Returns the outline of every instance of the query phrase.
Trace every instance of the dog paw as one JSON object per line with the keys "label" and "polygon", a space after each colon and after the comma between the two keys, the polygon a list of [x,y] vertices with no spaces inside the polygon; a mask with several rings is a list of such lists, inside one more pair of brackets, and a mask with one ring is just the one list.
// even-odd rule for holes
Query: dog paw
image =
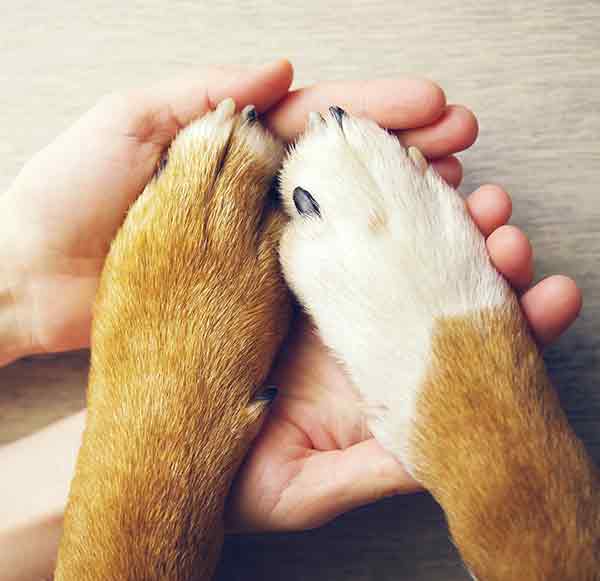
{"label": "dog paw", "polygon": [[173,142],[154,177],[129,212],[108,253],[95,305],[86,428],[70,493],[56,575],[57,579],[89,579],[91,570],[95,579],[211,579],[223,539],[223,510],[231,482],[277,391],[262,385],[289,324],[289,294],[279,268],[278,245],[284,216],[271,202],[269,193],[284,150],[261,126],[253,107],[236,114],[234,102],[226,99],[217,109],[182,130]]}
{"label": "dog paw", "polygon": [[298,298],[316,322],[323,339],[344,364],[366,403],[365,410],[370,430],[384,446],[411,467],[412,454],[407,448],[416,419],[418,399],[428,378],[443,365],[448,372],[454,362],[451,350],[434,363],[434,343],[438,340],[442,322],[496,309],[509,301],[510,291],[489,261],[483,238],[470,218],[462,198],[436,174],[416,148],[405,149],[397,138],[368,120],[353,117],[333,106],[328,115],[311,114],[308,128],[285,160],[281,175],[281,196],[290,219],[282,238],[280,254],[285,277]]}
{"label": "dog paw", "polygon": [[273,355],[287,328],[288,294],[280,271],[277,250],[284,216],[272,202],[271,189],[274,176],[281,163],[284,148],[262,126],[253,107],[247,107],[239,114],[232,99],[220,103],[218,107],[182,130],[171,145],[154,177],[131,209],[111,248],[102,277],[95,312],[93,357],[102,361],[103,368],[123,368],[116,359],[131,361],[128,374],[144,376],[166,368],[194,384],[220,385],[229,392],[252,394],[258,389],[269,369]]}

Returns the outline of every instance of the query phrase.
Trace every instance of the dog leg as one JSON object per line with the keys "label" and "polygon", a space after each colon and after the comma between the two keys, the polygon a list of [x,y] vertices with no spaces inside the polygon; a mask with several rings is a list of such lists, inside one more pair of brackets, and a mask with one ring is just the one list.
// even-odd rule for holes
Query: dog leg
{"label": "dog leg", "polygon": [[569,427],[513,293],[489,261],[484,239],[470,218],[461,197],[440,178],[415,148],[406,151],[396,138],[367,120],[353,118],[334,106],[326,119],[312,114],[307,131],[285,161],[281,179],[282,200],[291,219],[282,237],[281,260],[287,281],[316,322],[325,343],[339,356],[364,399],[366,416],[374,437],[408,467],[415,478],[428,488],[444,508],[452,535],[469,569],[482,581],[590,581],[600,579],[600,479],[596,468]]}
{"label": "dog leg", "polygon": [[111,248],[101,279],[93,324],[87,424],[68,503],[55,579],[78,581],[171,580],[210,579],[217,561],[223,536],[222,512],[232,478],[274,395],[272,390],[260,392],[276,351],[287,330],[290,312],[288,292],[280,272],[277,251],[283,218],[269,201],[269,191],[284,150],[261,126],[252,107],[236,115],[233,100],[225,100],[215,110],[178,133],[160,169],[130,211]]}

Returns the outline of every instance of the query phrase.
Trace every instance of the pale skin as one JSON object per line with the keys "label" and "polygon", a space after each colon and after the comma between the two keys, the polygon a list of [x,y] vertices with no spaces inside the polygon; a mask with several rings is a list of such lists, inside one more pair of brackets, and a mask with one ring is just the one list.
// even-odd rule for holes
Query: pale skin
{"label": "pale skin", "polygon": [[[463,174],[460,162],[452,155],[472,145],[478,132],[474,115],[463,106],[448,106],[441,88],[428,81],[411,79],[342,83],[324,83],[289,92],[292,76],[291,65],[285,59],[255,70],[208,69],[198,79],[185,78],[127,94],[108,97],[28,163],[0,202],[0,215],[12,218],[0,233],[0,323],[0,365],[29,354],[65,351],[89,346],[91,307],[107,249],[127,210],[153,174],[162,153],[179,129],[230,95],[240,108],[252,102],[275,133],[290,141],[303,129],[308,112],[336,104],[353,113],[364,114],[399,134],[405,144],[418,146],[447,181],[457,187]],[[300,316],[270,378],[281,390],[268,420],[240,472],[230,500],[229,521],[230,530],[288,530],[315,527],[348,510],[389,495],[416,490],[416,485],[399,463],[382,450],[364,427],[358,400],[347,378],[323,347],[304,317]],[[8,515],[0,531],[0,561],[11,564],[0,575],[1,581],[47,576],[51,571],[60,533],[62,514],[85,419],[84,411],[33,436],[0,450],[3,473],[10,475],[0,491],[0,513]],[[575,320],[581,306],[581,295],[573,280],[563,276],[551,276],[529,289],[533,275],[531,244],[520,230],[507,224],[511,213],[511,199],[501,187],[487,184],[467,197],[468,208],[485,237],[492,262],[522,294],[521,305],[541,346],[552,342]]]}

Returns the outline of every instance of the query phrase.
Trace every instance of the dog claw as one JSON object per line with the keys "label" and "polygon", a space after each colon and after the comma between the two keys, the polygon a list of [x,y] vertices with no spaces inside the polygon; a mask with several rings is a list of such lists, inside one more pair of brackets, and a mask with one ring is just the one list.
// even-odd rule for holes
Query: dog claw
{"label": "dog claw", "polygon": [[319,206],[317,202],[309,192],[303,188],[298,186],[293,190],[293,198],[294,204],[299,214],[305,216],[314,216],[321,217]]}
{"label": "dog claw", "polygon": [[420,150],[417,147],[411,146],[408,149],[408,155],[409,157],[421,174],[424,174],[428,167],[428,163],[426,159]]}
{"label": "dog claw", "polygon": [[235,101],[231,98],[226,98],[217,105],[216,110],[224,119],[228,119],[235,113],[236,107]]}
{"label": "dog claw", "polygon": [[254,105],[248,105],[243,109],[242,114],[243,118],[250,124],[256,122],[258,118],[258,114]]}
{"label": "dog claw", "polygon": [[320,113],[316,112],[310,112],[308,118],[308,126],[311,128],[315,128],[325,123],[325,121],[323,117]]}
{"label": "dog claw", "polygon": [[256,394],[255,400],[260,401],[272,402],[276,398],[278,394],[278,388],[275,386],[269,386],[257,395]]}
{"label": "dog claw", "polygon": [[343,119],[346,114],[346,113],[343,109],[338,106],[332,106],[328,109],[331,114],[335,119],[341,129],[343,129]]}

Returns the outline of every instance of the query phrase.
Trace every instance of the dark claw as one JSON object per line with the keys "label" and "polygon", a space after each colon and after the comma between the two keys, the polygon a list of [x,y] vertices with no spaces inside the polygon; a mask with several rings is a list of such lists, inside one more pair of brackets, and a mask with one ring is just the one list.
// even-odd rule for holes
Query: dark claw
{"label": "dark claw", "polygon": [[168,160],[168,150],[166,150],[162,154],[157,166],[155,173],[156,176],[160,175],[163,171],[167,164]]}
{"label": "dark claw", "polygon": [[299,214],[306,216],[315,215],[319,217],[321,216],[319,206],[316,201],[308,191],[300,187],[296,187],[293,192],[293,198],[295,206]]}
{"label": "dark claw", "polygon": [[265,389],[255,397],[255,401],[261,401],[272,402],[276,397],[278,393],[278,388],[274,386],[270,386]]}
{"label": "dark claw", "polygon": [[254,106],[252,106],[246,110],[246,118],[249,124],[256,122],[258,115],[256,110]]}
{"label": "dark claw", "polygon": [[346,114],[346,112],[341,108],[337,106],[331,106],[329,109],[330,112],[335,119],[341,129],[343,129],[343,118]]}

